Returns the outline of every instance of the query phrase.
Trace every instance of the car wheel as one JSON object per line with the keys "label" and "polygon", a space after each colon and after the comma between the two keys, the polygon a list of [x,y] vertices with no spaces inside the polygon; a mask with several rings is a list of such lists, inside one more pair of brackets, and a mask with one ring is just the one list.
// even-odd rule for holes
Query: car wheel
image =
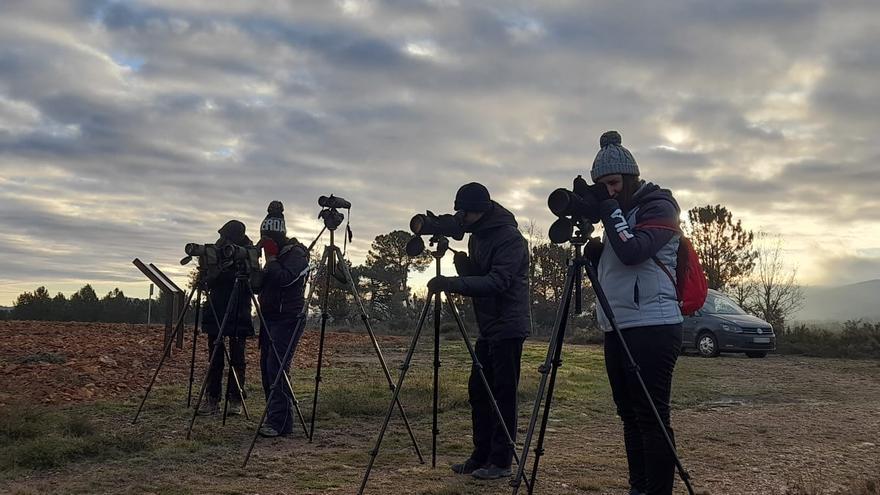
{"label": "car wheel", "polygon": [[696,347],[701,357],[716,357],[719,353],[719,348],[717,338],[710,332],[703,332],[697,337]]}
{"label": "car wheel", "polygon": [[746,355],[750,358],[762,358],[766,357],[767,353],[768,352],[746,352]]}

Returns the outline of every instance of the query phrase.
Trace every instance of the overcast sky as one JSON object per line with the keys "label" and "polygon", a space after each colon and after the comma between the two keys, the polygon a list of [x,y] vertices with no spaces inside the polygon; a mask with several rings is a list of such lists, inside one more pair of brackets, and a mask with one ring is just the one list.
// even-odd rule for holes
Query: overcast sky
{"label": "overcast sky", "polygon": [[638,162],[643,178],[672,189],[684,209],[721,202],[750,229],[783,236],[787,259],[805,284],[838,285],[880,277],[880,123],[880,1],[761,1],[567,2],[506,2],[439,0],[344,1],[2,0],[0,12],[0,305],[10,305],[18,293],[40,286],[67,293],[91,281],[101,295],[117,285],[129,295],[145,296],[147,282],[130,262],[135,256],[157,264],[182,283],[187,270],[177,264],[186,242],[213,242],[220,224],[231,218],[243,220],[255,238],[269,200],[283,200],[289,232],[308,241],[319,231],[317,196],[334,192],[353,202],[351,259],[359,264],[375,235],[403,227],[419,210],[449,211],[458,186],[478,180],[524,224],[533,219],[545,231],[553,219],[546,207],[546,195],[590,168],[603,130],[618,129]]}

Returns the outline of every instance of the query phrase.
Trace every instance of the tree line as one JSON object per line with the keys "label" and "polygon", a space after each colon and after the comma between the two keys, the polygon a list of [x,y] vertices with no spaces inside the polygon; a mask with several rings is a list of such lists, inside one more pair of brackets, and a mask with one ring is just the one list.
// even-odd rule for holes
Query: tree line
{"label": "tree line", "polygon": [[[148,299],[129,298],[118,288],[112,290],[100,298],[89,283],[68,297],[59,292],[53,297],[43,285],[31,292],[24,292],[18,296],[11,311],[3,312],[8,320],[67,321],[122,323],[146,323]],[[163,317],[168,300],[163,294],[151,303],[152,321],[159,322]]]}
{"label": "tree line", "polygon": [[[743,227],[741,221],[734,221],[732,213],[723,205],[707,205],[689,209],[683,229],[694,245],[701,260],[709,287],[727,293],[746,310],[763,318],[782,332],[786,319],[802,305],[803,295],[794,271],[784,266],[781,240],[752,232]],[[403,331],[411,327],[424,303],[424,290],[412,290],[409,278],[411,273],[424,271],[432,266],[433,258],[426,252],[416,256],[407,255],[406,246],[412,235],[400,229],[375,237],[363,264],[348,266],[357,286],[361,303],[372,320],[392,331]],[[86,285],[68,298],[61,293],[51,296],[45,287],[21,294],[7,317],[13,319],[142,323],[146,321],[147,299],[127,298],[120,289],[114,289],[100,299],[91,286]],[[530,222],[524,233],[529,240],[530,264],[530,300],[533,334],[546,335],[550,333],[559,300],[562,296],[568,260],[572,253],[571,246],[549,243],[535,224]],[[327,311],[329,319],[334,326],[361,326],[359,309],[341,269],[337,267],[336,273],[330,275],[330,294]],[[320,317],[321,298],[327,275],[325,266],[320,266],[321,249],[312,252],[312,264],[318,268],[312,272],[311,285],[315,287],[310,304],[312,318]],[[582,303],[585,312],[573,317],[577,326],[587,328],[595,327],[595,297],[585,276]],[[153,313],[157,321],[164,315],[165,295],[154,302]],[[472,324],[469,298],[459,298],[462,315]]]}

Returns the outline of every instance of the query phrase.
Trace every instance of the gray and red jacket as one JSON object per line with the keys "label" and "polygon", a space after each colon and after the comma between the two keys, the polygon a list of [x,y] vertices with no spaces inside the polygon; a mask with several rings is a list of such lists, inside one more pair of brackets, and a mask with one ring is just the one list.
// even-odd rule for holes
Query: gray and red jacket
{"label": "gray and red jacket", "polygon": [[[608,300],[618,326],[622,329],[645,326],[675,324],[683,321],[673,280],[657,263],[654,258],[665,266],[674,277],[676,270],[680,233],[651,225],[678,226],[680,210],[670,191],[651,183],[643,182],[632,198],[630,209],[624,213],[616,199],[604,200],[600,206],[601,220],[604,226],[603,247],[598,265],[598,278]],[[598,322],[604,331],[613,331],[602,307],[597,307]]]}

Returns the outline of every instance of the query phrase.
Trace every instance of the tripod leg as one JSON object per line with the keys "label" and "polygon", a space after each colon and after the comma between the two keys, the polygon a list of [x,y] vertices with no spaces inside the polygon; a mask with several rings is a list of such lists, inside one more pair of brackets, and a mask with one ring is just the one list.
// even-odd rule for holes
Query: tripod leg
{"label": "tripod leg", "polygon": [[[251,289],[251,297],[262,327],[265,331],[274,355],[276,359],[279,363],[283,363],[275,342],[268,330],[268,325],[263,315],[256,297]],[[309,432],[297,398],[292,386],[289,376],[286,372],[283,377],[291,395],[294,410],[303,429],[304,434],[308,438]],[[303,330],[307,320],[308,310],[308,303],[312,296],[313,286],[312,286],[306,299],[301,318],[301,326],[298,322],[298,328],[294,333],[294,339],[298,339],[297,335],[301,336]],[[258,430],[262,425],[262,420],[256,429]]]}
{"label": "tripod leg", "polygon": [[136,423],[153,386],[160,371],[171,350],[172,343],[175,339],[176,334],[181,331],[184,320],[189,306],[196,291],[194,287],[190,292],[185,305],[179,317],[172,334],[165,344],[162,356],[148,385],[143,398],[132,421],[132,425]]}
{"label": "tripod leg", "polygon": [[[336,246],[335,251],[339,265],[342,267],[343,272],[349,283],[351,292],[360,312],[363,323],[371,340],[374,349],[390,389],[393,393],[395,385],[368,317],[365,309],[358,292],[356,284],[344,259],[340,250]],[[396,404],[408,433],[420,463],[424,463],[423,457],[405,411],[399,399]]]}
{"label": "tripod leg", "polygon": [[[260,429],[263,425],[267,417],[270,404],[273,397],[278,387],[279,382],[282,376],[287,377],[283,366],[279,366],[279,369],[270,388],[266,401],[266,405],[260,420],[254,433],[251,443],[244,459],[242,467],[246,467],[255,445]],[[292,338],[289,342],[284,355],[285,360],[289,357],[295,345],[296,338]],[[306,319],[305,315],[298,323],[293,336],[302,331],[305,324]],[[286,361],[279,360],[280,365]]]}
{"label": "tripod leg", "polygon": [[[570,309],[572,292],[577,279],[576,272],[581,269],[570,263],[565,280],[563,296],[557,308],[552,335],[544,362],[538,369],[541,374],[538,390],[524,441],[522,453],[522,463],[518,465],[516,477],[511,481],[514,495],[518,493],[520,484],[523,479],[531,443],[541,408],[541,403],[545,396],[545,390],[547,391],[538,443],[535,449],[536,458],[530,479],[530,485],[529,494],[534,487],[539,459],[543,452],[543,441],[549,414],[557,367],[561,365],[561,349]],[[548,375],[551,371],[550,384],[548,389]]]}
{"label": "tripod leg", "polygon": [[195,311],[193,330],[193,335],[192,350],[188,385],[187,400],[187,407],[191,406],[192,391],[194,380],[194,366],[196,354],[198,330],[201,316],[201,307],[202,291],[201,287],[198,287],[194,311]]}
{"label": "tripod leg", "polygon": [[[441,292],[437,291],[434,296],[434,305],[433,324],[434,328],[433,343],[433,383],[432,406],[432,468],[436,468],[437,439],[439,434],[438,421],[439,397],[439,370],[441,365],[440,356],[440,328],[442,304],[441,297]],[[440,264],[436,263],[436,273],[438,277],[441,272]]]}
{"label": "tripod leg", "polygon": [[[233,325],[233,335],[237,332],[238,317],[241,308],[240,299],[241,283],[239,283],[237,291],[233,291],[233,295],[235,296],[235,300],[230,302],[235,305],[234,306],[232,327]],[[222,425],[225,426],[227,417],[229,398],[229,389],[228,378],[225,392],[223,395],[223,402]],[[225,340],[222,332],[220,332],[217,338],[220,338],[221,346],[226,365],[231,369],[233,368],[229,353],[225,344]],[[219,378],[222,386],[222,373]],[[229,340],[233,339],[229,336]],[[241,392],[240,387],[238,392]]]}
{"label": "tripod leg", "polygon": [[[229,320],[232,307],[232,304],[228,304],[222,321],[218,330],[218,335],[213,348],[208,362],[208,366],[200,388],[200,392],[196,403],[193,412],[186,434],[186,439],[190,440],[192,429],[207,387],[208,376],[211,366],[215,359],[218,348],[222,345],[223,331]],[[232,296],[237,298],[240,288],[240,280],[236,278],[231,292]],[[213,305],[211,305],[213,312]]]}
{"label": "tripod leg", "polygon": [[[245,394],[244,389],[244,384],[241,376],[240,378],[235,368],[232,364],[230,349],[228,349],[224,346],[225,359],[229,366],[229,375],[228,379],[232,379],[240,398],[243,411],[246,419],[250,421],[250,418],[246,402],[244,399]],[[224,424],[225,426],[226,412],[226,405],[224,408]],[[227,404],[228,402],[228,390],[227,392]],[[230,342],[230,347],[231,349],[232,343]],[[229,387],[227,382],[227,391]],[[230,341],[232,340],[230,336]]]}
{"label": "tripod leg", "polygon": [[319,387],[321,380],[321,375],[325,337],[326,324],[328,317],[328,308],[330,288],[330,279],[333,275],[333,261],[331,258],[330,246],[326,246],[322,259],[322,264],[325,268],[324,294],[323,295],[321,307],[322,312],[321,317],[321,325],[319,341],[319,348],[315,381],[315,385],[309,433],[309,443],[313,440],[317,409]]}
{"label": "tripod leg", "polygon": [[690,481],[690,476],[683,466],[677,453],[676,448],[644,381],[639,368],[632,355],[623,334],[617,325],[611,308],[604,291],[598,281],[598,277],[595,268],[587,262],[586,271],[598,300],[602,308],[628,359],[630,368],[634,373],[637,379],[654,416],[658,423],[672,455],[678,472],[690,495],[695,494]]}
{"label": "tripod leg", "polygon": [[[511,434],[504,421],[503,415],[500,409],[484,373],[482,366],[477,357],[476,353],[470,340],[462,319],[454,302],[446,292],[446,297],[449,308],[454,317],[459,330],[471,358],[473,365],[477,371],[485,388],[490,401],[493,406],[496,417],[504,432],[509,446],[513,453],[514,460],[520,465],[520,459],[516,452],[516,445]],[[527,487],[530,487],[530,483],[526,483]]]}
{"label": "tripod leg", "polygon": [[400,368],[401,372],[396,385],[393,391],[391,400],[381,427],[374,447],[370,452],[370,458],[357,494],[362,495],[368,481],[373,466],[386,431],[405,378],[407,373],[429,310],[431,306],[431,299],[433,294],[429,291],[424,307],[420,315],[416,329],[411,343],[404,360]]}

